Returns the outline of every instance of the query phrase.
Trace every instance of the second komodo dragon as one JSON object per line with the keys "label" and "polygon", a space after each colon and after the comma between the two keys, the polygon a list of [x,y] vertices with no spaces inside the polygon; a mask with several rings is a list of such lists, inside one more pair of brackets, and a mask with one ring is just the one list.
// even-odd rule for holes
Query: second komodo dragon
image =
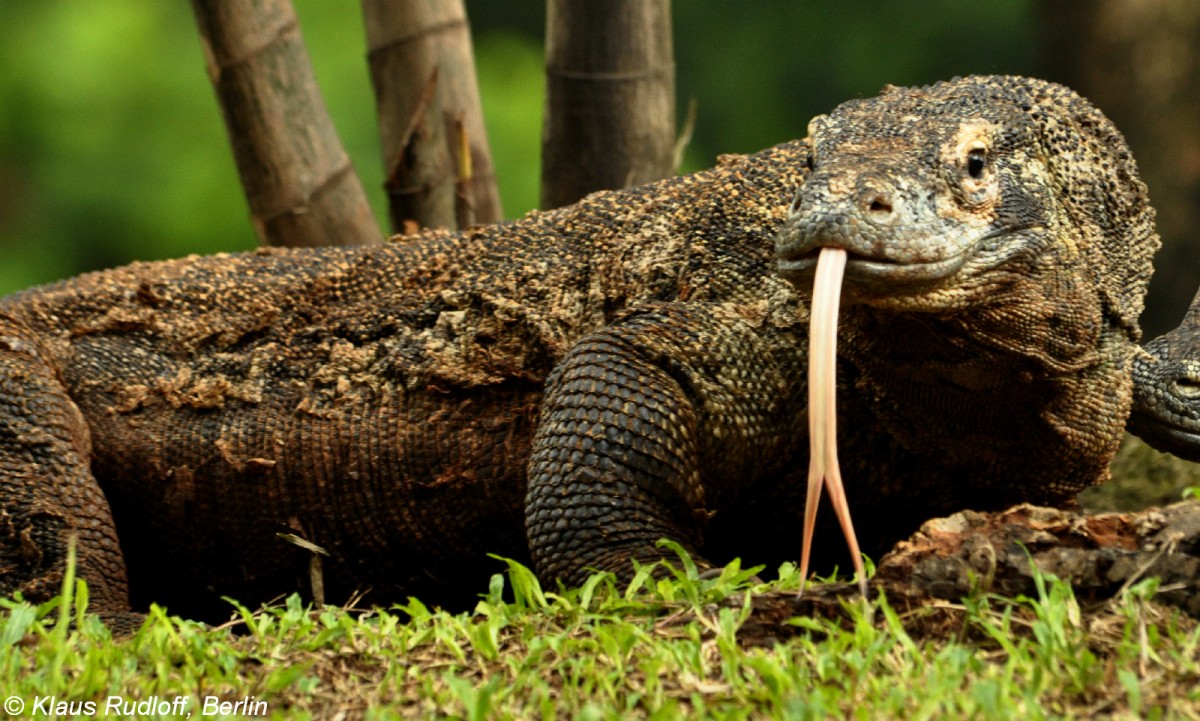
{"label": "second komodo dragon", "polygon": [[[744,157],[725,157],[716,168],[630,190],[595,194],[574,206],[453,235],[434,233],[368,248],[284,249],[136,264],[18,293],[0,301],[0,592],[42,601],[59,589],[69,534],[78,534],[78,562],[96,611],[120,613],[153,600],[196,616],[221,594],[252,603],[307,586],[308,552],[279,537],[290,532],[326,549],[325,584],[330,601],[370,587],[373,600],[479,592],[493,567],[489,551],[532,563],[540,577],[577,583],[591,567],[629,574],[630,562],[672,555],[655,542],[671,538],[707,562],[776,563],[798,557],[808,451],[806,424],[806,302],[815,255],[826,245],[848,250],[838,351],[841,469],[865,553],[878,554],[930,517],[966,508],[996,509],[1021,501],[1058,505],[1107,475],[1130,405],[1130,366],[1156,237],[1143,183],[1121,135],[1095,107],[1062,86],[1016,77],[971,77],[849,102],[810,123],[809,137]],[[841,549],[837,527],[825,511],[818,549]]]}

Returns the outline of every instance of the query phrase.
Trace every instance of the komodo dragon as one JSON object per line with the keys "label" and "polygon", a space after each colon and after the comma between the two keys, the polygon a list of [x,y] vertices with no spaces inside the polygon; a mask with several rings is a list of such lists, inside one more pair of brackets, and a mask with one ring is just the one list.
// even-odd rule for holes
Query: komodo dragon
{"label": "komodo dragon", "polygon": [[[457,234],[434,233],[368,248],[280,249],[131,265],[17,293],[0,303],[0,592],[41,600],[58,590],[69,534],[78,534],[78,561],[95,609],[117,613],[153,600],[192,615],[221,593],[252,603],[307,586],[308,553],[277,535],[292,532],[326,549],[325,584],[330,601],[367,587],[373,600],[479,591],[497,553],[532,563],[540,577],[578,583],[590,567],[630,573],[630,562],[673,555],[655,541],[673,538],[707,564],[732,558],[771,564],[798,556],[806,469],[806,305],[815,255],[824,245],[848,249],[837,364],[842,467],[864,552],[877,555],[929,517],[965,508],[998,509],[1023,500],[1056,505],[1105,477],[1130,405],[1130,367],[1156,235],[1143,184],[1123,139],[1101,112],[1063,86],[1017,77],[972,77],[848,102],[811,122],[808,137],[744,157],[726,157],[713,169],[628,190],[594,194],[574,206]],[[831,513],[824,512],[818,548],[841,549]]]}
{"label": "komodo dragon", "polygon": [[1129,421],[1129,430],[1156,449],[1171,453],[1189,461],[1200,462],[1200,291],[1198,291],[1180,326],[1146,344],[1145,352],[1136,356],[1133,367],[1134,389],[1133,409]]}

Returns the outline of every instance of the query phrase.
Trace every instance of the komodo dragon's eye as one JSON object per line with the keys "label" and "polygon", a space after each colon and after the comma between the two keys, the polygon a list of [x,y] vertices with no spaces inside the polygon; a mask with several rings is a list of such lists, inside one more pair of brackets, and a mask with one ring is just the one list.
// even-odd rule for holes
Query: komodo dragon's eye
{"label": "komodo dragon's eye", "polygon": [[967,171],[970,176],[975,179],[982,178],[986,163],[986,149],[982,148],[973,148],[968,152],[967,161]]}

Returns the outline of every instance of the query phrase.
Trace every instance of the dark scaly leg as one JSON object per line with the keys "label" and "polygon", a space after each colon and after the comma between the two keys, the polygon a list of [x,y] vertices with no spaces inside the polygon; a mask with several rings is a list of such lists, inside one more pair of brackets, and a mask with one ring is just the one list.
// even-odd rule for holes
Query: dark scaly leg
{"label": "dark scaly leg", "polygon": [[791,407],[778,369],[744,324],[697,310],[666,306],[628,318],[579,341],[557,366],[549,378],[530,460],[526,504],[526,530],[535,568],[542,579],[559,578],[574,586],[585,580],[589,568],[611,571],[626,580],[632,573],[631,559],[643,562],[676,558],[672,550],[655,545],[661,538],[676,541],[693,555],[702,570],[711,565],[701,557],[710,508],[766,470],[764,460],[774,457]]}
{"label": "dark scaly leg", "polygon": [[92,610],[115,617],[127,613],[129,606],[125,566],[107,500],[89,469],[90,437],[86,423],[65,389],[44,345],[34,333],[14,317],[0,313],[0,595],[10,595],[19,590],[29,601],[40,602],[56,595],[61,589],[70,535],[77,536],[77,573],[88,582]]}
{"label": "dark scaly leg", "polygon": [[695,552],[698,530],[686,510],[694,504],[685,500],[698,485],[695,446],[695,419],[671,378],[644,359],[632,354],[616,338],[592,337],[575,348],[549,382],[531,458],[526,522],[533,559],[540,576],[578,584],[586,577],[586,568],[612,571],[625,578],[632,570],[630,559],[648,562],[675,555],[654,545],[661,538],[672,538]]}

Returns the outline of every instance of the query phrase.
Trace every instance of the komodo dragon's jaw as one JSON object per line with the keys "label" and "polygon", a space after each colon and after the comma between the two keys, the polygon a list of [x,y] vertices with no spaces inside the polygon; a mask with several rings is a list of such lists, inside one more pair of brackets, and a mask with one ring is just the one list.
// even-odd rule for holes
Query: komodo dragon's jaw
{"label": "komodo dragon's jaw", "polygon": [[1047,199],[1012,189],[1029,187],[1015,176],[1037,171],[1036,129],[1026,114],[1011,108],[991,108],[985,117],[977,107],[957,105],[918,94],[897,100],[895,91],[878,99],[845,104],[829,115],[815,118],[809,126],[811,172],[794,199],[787,222],[775,242],[779,271],[799,288],[810,288],[818,254],[825,247],[844,249],[848,254],[844,290],[846,302],[896,306],[897,299],[909,298],[930,311],[943,304],[961,305],[962,298],[947,299],[947,294],[960,296],[972,278],[1011,261],[1038,244],[1027,237],[1044,229]]}

